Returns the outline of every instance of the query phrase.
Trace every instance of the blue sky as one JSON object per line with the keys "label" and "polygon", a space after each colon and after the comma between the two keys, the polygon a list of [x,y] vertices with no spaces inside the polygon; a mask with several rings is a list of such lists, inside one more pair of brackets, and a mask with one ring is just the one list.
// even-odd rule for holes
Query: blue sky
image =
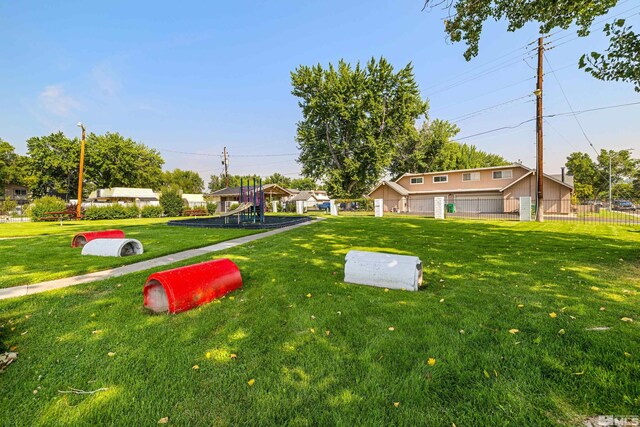
{"label": "blue sky", "polygon": [[[411,62],[423,97],[430,99],[430,118],[458,120],[461,138],[502,126],[512,126],[535,116],[535,102],[530,95],[535,88],[535,57],[522,56],[538,35],[534,24],[514,33],[506,33],[504,23],[490,23],[485,27],[478,57],[468,63],[463,59],[464,44],[448,44],[443,29],[444,10],[421,12],[422,0],[385,1],[191,2],[13,2],[0,0],[0,137],[12,143],[20,153],[26,153],[26,139],[60,130],[75,137],[80,131],[74,124],[82,120],[91,132],[115,131],[160,150],[166,162],[165,169],[179,168],[197,170],[205,180],[222,169],[218,155],[226,145],[231,155],[230,173],[297,174],[295,126],[301,115],[296,100],[290,93],[290,72],[300,65],[335,62],[342,58],[353,63],[384,55],[397,69]],[[552,36],[546,72],[550,66],[559,71],[545,75],[545,114],[570,111],[556,76],[574,110],[640,101],[631,84],[597,81],[576,67],[580,54],[607,46],[600,29],[587,39],[575,39],[572,29]],[[634,156],[640,156],[640,105],[578,115],[580,122],[596,148],[638,148]],[[545,172],[557,173],[571,151],[593,152],[572,115],[547,119],[545,134]],[[531,122],[513,129],[461,140],[533,167],[535,163],[535,123]],[[625,17],[636,29],[640,27],[640,5],[634,0],[623,0],[610,14]],[[524,97],[466,119],[465,114]],[[264,157],[269,154],[290,154],[286,156]]]}

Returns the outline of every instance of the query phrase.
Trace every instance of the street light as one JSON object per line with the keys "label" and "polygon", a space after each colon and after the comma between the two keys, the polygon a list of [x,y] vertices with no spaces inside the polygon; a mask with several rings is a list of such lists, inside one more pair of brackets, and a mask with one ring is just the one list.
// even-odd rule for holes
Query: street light
{"label": "street light", "polygon": [[78,199],[76,211],[76,218],[77,220],[81,219],[82,188],[83,173],[84,159],[84,155],[85,143],[86,131],[85,127],[81,121],[76,125],[82,129],[81,149],[80,158],[79,172],[78,189]]}
{"label": "street light", "polygon": [[[609,154],[609,210],[613,209],[612,208],[612,157],[614,157],[614,155],[618,155],[620,153],[616,153],[613,155]],[[627,149],[625,150],[620,150],[623,151],[632,151],[635,149]]]}

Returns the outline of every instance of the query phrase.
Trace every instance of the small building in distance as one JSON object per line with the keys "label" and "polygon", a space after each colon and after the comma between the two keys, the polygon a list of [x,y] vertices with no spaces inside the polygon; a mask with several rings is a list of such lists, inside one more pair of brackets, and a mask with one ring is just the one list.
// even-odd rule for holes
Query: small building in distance
{"label": "small building in distance", "polygon": [[153,205],[155,206],[159,205],[159,195],[149,188],[139,188],[113,187],[113,188],[93,190],[86,201],[92,204],[110,204],[114,203],[127,204],[135,204],[139,206]]}
{"label": "small building in distance", "polygon": [[305,208],[315,208],[319,204],[324,202],[328,202],[330,199],[325,191],[319,190],[302,190],[304,191],[299,191],[293,196],[287,199],[287,202],[292,202],[303,201]]}
{"label": "small building in distance", "polygon": [[29,202],[28,187],[14,184],[6,184],[4,187],[4,193],[3,200],[15,201],[18,206],[30,203]]}
{"label": "small building in distance", "polygon": [[190,208],[200,208],[206,206],[206,201],[203,194],[191,194],[183,193],[182,198],[183,202]]}

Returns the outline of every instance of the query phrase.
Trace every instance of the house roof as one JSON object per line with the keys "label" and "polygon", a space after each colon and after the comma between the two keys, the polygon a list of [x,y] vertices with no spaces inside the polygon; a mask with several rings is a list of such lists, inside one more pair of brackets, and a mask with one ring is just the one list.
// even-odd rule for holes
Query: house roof
{"label": "house roof", "polygon": [[373,190],[368,193],[368,197],[369,196],[380,187],[384,185],[388,186],[390,188],[394,191],[403,196],[405,196],[409,195],[409,191],[405,188],[395,182],[391,181],[383,181],[377,185]]}
{"label": "house roof", "polygon": [[524,169],[530,171],[533,170],[519,163],[513,163],[508,165],[488,167],[465,169],[450,170],[420,173],[406,173],[401,176],[394,181],[397,182],[404,177],[409,176],[417,176],[434,175],[438,175],[447,173],[464,172],[470,172],[486,170],[494,170],[511,168],[515,167],[519,167]]}
{"label": "house roof", "polygon": [[305,190],[307,191],[300,191],[293,197],[288,201],[307,201],[311,198],[313,198],[317,201],[326,201],[330,200],[325,191]]}
{"label": "house roof", "polygon": [[[572,175],[565,174],[564,178],[565,180],[564,181],[565,183],[571,185],[573,188],[574,184],[574,176]],[[562,182],[562,174],[551,174],[550,177],[554,178],[554,179]]]}
{"label": "house roof", "polygon": [[159,200],[158,196],[151,188],[136,188],[116,187],[111,188],[94,190],[89,196],[89,199],[144,199]]}

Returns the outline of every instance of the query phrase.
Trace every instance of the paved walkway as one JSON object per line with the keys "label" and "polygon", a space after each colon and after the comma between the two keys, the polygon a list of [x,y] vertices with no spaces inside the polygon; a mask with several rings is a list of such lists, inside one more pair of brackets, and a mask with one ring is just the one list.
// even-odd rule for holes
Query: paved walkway
{"label": "paved walkway", "polygon": [[4,289],[0,289],[0,300],[19,297],[43,292],[51,290],[105,279],[150,269],[174,263],[205,254],[224,250],[287,231],[299,227],[310,224],[317,221],[311,221],[265,232],[242,237],[227,241],[204,247],[185,251],[124,266],[78,276],[59,279],[35,284],[18,286]]}

